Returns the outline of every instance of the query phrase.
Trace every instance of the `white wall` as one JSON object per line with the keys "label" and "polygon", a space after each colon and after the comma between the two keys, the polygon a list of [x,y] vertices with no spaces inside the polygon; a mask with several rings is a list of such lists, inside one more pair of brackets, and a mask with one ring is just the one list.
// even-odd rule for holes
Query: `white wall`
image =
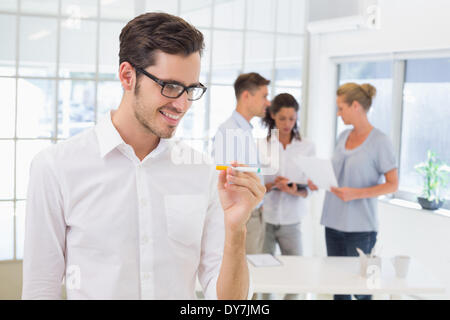
{"label": "white wall", "polygon": [[310,3],[309,17],[309,21],[314,21],[326,19],[343,17],[351,15],[355,15],[359,14],[360,10],[359,4],[365,0],[311,0]]}
{"label": "white wall", "polygon": [[382,242],[382,255],[388,257],[396,255],[408,255],[416,259],[442,284],[446,287],[446,294],[442,295],[424,296],[424,298],[431,299],[450,299],[450,224],[450,217],[446,217],[437,215],[423,210],[405,208],[379,201],[380,229],[378,240]]}
{"label": "white wall", "polygon": [[[334,148],[335,130],[335,93],[337,77],[335,66],[330,59],[334,57],[373,54],[446,49],[450,49],[450,0],[379,0],[379,6],[381,11],[380,30],[367,30],[311,35],[310,44],[309,87],[307,119],[307,136],[316,142],[318,157],[330,157]],[[384,249],[384,254],[408,253],[420,260],[447,286],[447,298],[450,298],[450,273],[443,270],[450,270],[450,218],[430,215],[424,211],[402,208],[380,202],[379,208],[380,220],[380,241],[390,245]],[[311,225],[304,227],[313,229],[312,251],[314,255],[322,255],[326,253],[322,227],[318,223],[321,213],[323,193],[314,196],[312,207]]]}

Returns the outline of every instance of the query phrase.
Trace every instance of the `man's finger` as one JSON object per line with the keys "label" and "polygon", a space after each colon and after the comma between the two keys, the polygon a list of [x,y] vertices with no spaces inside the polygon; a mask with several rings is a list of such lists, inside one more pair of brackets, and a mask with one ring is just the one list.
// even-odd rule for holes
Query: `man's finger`
{"label": "man's finger", "polygon": [[229,182],[230,182],[234,185],[244,187],[248,189],[255,197],[259,197],[261,192],[258,188],[256,182],[250,179],[251,178],[246,177],[228,176],[227,178]]}
{"label": "man's finger", "polygon": [[226,176],[226,171],[221,171],[219,172],[218,181],[218,188],[221,189],[225,188],[225,186],[224,186],[227,181]]}
{"label": "man's finger", "polygon": [[253,209],[256,206],[258,199],[248,188],[232,184],[227,186],[227,189],[234,192],[238,193],[245,196],[246,198],[250,200],[250,203]]}
{"label": "man's finger", "polygon": [[228,186],[227,184],[227,189],[238,193],[243,194],[247,197],[250,197],[251,201],[256,201],[254,200],[258,198],[246,187],[240,186],[233,184],[229,184]]}
{"label": "man's finger", "polygon": [[228,175],[226,180],[230,182],[234,185],[244,187],[251,191],[254,196],[258,198],[262,196],[264,193],[264,187],[261,187],[259,181],[255,181],[245,176]]}
{"label": "man's finger", "polygon": [[261,181],[259,177],[254,173],[248,172],[242,172],[235,170],[231,169],[231,175],[239,177],[246,177],[246,176],[250,178],[256,182],[260,182]]}

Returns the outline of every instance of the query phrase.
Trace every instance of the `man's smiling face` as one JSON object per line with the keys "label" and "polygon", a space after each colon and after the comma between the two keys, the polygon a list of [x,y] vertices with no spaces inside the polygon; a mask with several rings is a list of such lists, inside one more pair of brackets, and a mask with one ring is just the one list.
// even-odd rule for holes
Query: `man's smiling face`
{"label": "man's smiling face", "polygon": [[[175,99],[166,97],[161,94],[162,87],[157,83],[151,79],[141,74],[139,78],[135,92],[135,98],[134,113],[136,118],[143,127],[151,133],[161,138],[171,138],[174,134],[177,127],[181,119],[189,109],[192,103],[185,92],[178,98]],[[155,64],[145,69],[145,71],[166,82],[183,84],[184,86],[199,85],[200,65],[200,55],[198,51],[187,56],[169,54],[159,51],[155,55],[156,60]]]}

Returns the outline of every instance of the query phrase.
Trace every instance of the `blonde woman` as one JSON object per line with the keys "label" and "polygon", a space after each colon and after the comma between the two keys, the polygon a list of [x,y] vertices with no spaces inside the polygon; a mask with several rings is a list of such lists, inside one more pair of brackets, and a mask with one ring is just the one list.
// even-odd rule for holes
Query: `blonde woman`
{"label": "blonde woman", "polygon": [[[346,83],[337,89],[337,114],[347,126],[352,124],[353,128],[345,131],[339,136],[332,160],[335,173],[338,180],[339,188],[331,188],[331,192],[327,192],[324,203],[321,222],[325,227],[326,244],[328,256],[358,256],[356,248],[363,250],[366,254],[370,253],[376,242],[378,228],[377,197],[383,195],[395,192],[398,187],[398,177],[397,166],[391,142],[387,136],[371,124],[366,114],[370,109],[376,90],[371,84]],[[335,295],[335,300],[346,300],[351,299],[351,295]],[[357,299],[371,299],[371,296],[356,295]],[[313,182],[309,181],[310,190],[318,190]]]}

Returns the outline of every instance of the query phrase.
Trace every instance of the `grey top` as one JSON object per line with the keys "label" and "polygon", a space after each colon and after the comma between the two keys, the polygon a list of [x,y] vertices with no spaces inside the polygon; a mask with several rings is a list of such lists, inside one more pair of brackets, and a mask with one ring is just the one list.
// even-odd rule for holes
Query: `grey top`
{"label": "grey top", "polygon": [[[364,142],[356,148],[351,150],[346,150],[345,145],[351,129],[345,131],[339,136],[332,160],[334,171],[340,187],[365,188],[374,186],[383,183],[384,174],[398,167],[396,161],[392,145],[388,137],[376,128],[374,128]],[[367,232],[378,231],[377,198],[369,198],[353,200],[348,202],[344,202],[332,193],[327,191],[325,198],[322,215],[321,224],[329,228],[345,232]]]}

